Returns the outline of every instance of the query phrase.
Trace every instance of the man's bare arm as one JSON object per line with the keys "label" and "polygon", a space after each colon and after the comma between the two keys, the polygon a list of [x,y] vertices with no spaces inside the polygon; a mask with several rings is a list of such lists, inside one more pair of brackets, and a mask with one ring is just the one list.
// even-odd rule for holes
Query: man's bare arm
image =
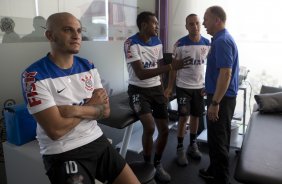
{"label": "man's bare arm", "polygon": [[169,72],[169,76],[168,85],[164,92],[164,94],[167,98],[171,97],[173,88],[175,84],[176,76],[176,72],[177,71],[173,70]]}
{"label": "man's bare arm", "polygon": [[79,118],[66,118],[62,116],[61,115],[57,106],[54,106],[34,114],[32,115],[34,116],[36,120],[44,130],[49,137],[53,140],[57,140],[58,139],[64,135],[80,123],[81,119]]}
{"label": "man's bare arm", "polygon": [[35,118],[40,125],[45,131],[48,136],[53,140],[57,140],[58,139],[67,133],[80,123],[81,119],[98,119],[108,117],[110,113],[109,101],[107,95],[105,95],[105,91],[102,90],[102,92],[96,93],[94,92],[92,96],[87,103],[82,106],[70,105],[54,106],[34,114]]}
{"label": "man's bare arm", "polygon": [[[232,69],[228,68],[221,68],[219,74],[217,81],[215,94],[214,92],[212,101],[215,101],[216,103],[220,103],[220,102],[224,96],[228,88],[230,82]],[[213,105],[211,104],[208,108],[208,118],[212,121],[217,121],[219,117],[219,114],[218,114],[220,106],[218,105]]]}
{"label": "man's bare arm", "polygon": [[171,64],[167,65],[162,65],[157,68],[151,69],[145,69],[140,60],[138,60],[133,62],[132,61],[131,65],[137,77],[141,80],[143,80],[154,77],[171,70],[176,70],[182,68],[184,64],[183,61],[184,60],[174,60]]}
{"label": "man's bare arm", "polygon": [[216,89],[213,98],[213,100],[219,103],[224,96],[227,90],[230,83],[232,73],[232,69],[230,68],[221,68],[219,74],[216,85]]}

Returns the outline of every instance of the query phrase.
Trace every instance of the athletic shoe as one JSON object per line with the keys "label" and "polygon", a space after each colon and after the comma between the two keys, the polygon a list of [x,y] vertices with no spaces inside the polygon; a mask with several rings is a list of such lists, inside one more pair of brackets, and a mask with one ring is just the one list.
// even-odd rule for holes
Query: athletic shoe
{"label": "athletic shoe", "polygon": [[181,148],[177,148],[177,160],[176,160],[178,165],[183,166],[187,166],[188,164],[187,155],[186,157],[185,151],[183,147],[179,147]]}
{"label": "athletic shoe", "polygon": [[159,164],[155,166],[156,170],[155,175],[155,177],[158,181],[166,183],[170,182],[171,178],[171,177],[164,169],[162,165],[163,164]]}
{"label": "athletic shoe", "polygon": [[191,158],[196,160],[200,160],[202,156],[201,152],[199,151],[197,143],[193,143],[193,144],[188,146],[187,153]]}

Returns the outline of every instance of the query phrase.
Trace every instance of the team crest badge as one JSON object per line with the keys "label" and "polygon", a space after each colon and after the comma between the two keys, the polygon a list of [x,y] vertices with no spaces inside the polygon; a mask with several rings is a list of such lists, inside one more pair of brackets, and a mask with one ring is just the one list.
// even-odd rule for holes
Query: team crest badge
{"label": "team crest badge", "polygon": [[201,48],[201,55],[204,56],[206,55],[207,51],[207,49],[205,48]]}
{"label": "team crest badge", "polygon": [[94,89],[94,85],[92,80],[92,76],[90,75],[87,76],[86,74],[83,79],[82,77],[81,80],[82,81],[83,81],[85,85],[85,89],[89,91],[93,91]]}

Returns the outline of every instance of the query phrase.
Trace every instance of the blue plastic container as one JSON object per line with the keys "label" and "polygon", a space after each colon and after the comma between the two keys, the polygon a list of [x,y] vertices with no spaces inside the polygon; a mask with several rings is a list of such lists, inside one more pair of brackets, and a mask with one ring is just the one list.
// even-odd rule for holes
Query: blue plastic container
{"label": "blue plastic container", "polygon": [[35,139],[36,135],[36,122],[32,115],[30,115],[25,104],[19,104],[21,105],[17,105],[6,107],[4,109],[4,114],[6,130],[7,141],[10,143],[14,144],[19,146],[29,142]]}

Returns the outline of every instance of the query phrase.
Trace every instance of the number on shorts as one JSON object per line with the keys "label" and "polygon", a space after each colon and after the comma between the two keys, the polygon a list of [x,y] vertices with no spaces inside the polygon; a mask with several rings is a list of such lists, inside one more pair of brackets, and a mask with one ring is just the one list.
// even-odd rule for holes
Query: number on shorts
{"label": "number on shorts", "polygon": [[139,94],[136,94],[132,96],[133,103],[139,102]]}
{"label": "number on shorts", "polygon": [[65,165],[67,174],[73,174],[78,172],[78,167],[75,161],[69,161],[65,162]]}
{"label": "number on shorts", "polygon": [[184,98],[179,98],[179,104],[183,104],[181,105],[186,104],[187,98],[183,97]]}

